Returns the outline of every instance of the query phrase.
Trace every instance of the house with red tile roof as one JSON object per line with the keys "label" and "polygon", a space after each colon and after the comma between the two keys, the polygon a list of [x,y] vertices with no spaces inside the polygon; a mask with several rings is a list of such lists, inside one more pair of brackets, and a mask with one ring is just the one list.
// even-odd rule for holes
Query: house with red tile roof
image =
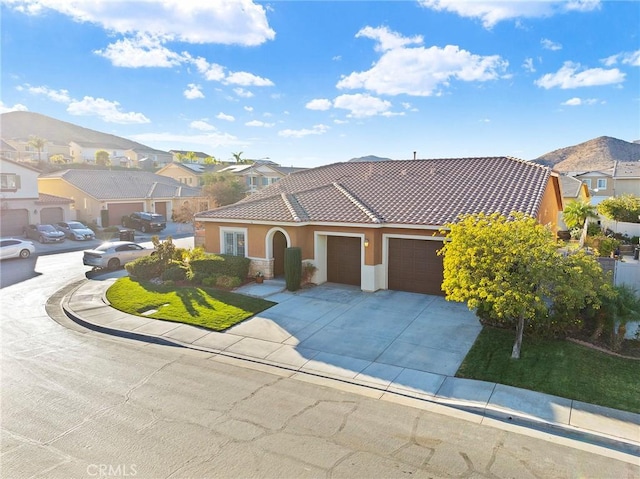
{"label": "house with red tile roof", "polygon": [[204,247],[207,252],[241,255],[250,258],[253,272],[260,271],[268,278],[284,274],[284,252],[287,247],[301,247],[303,260],[316,265],[315,283],[329,282],[356,285],[366,292],[387,289],[442,295],[440,288],[443,276],[442,257],[436,254],[443,245],[442,225],[455,221],[461,214],[519,211],[533,216],[556,232],[559,211],[563,208],[559,177],[547,167],[508,157],[488,157],[337,163],[296,172],[234,204],[197,214],[195,219],[204,225]]}

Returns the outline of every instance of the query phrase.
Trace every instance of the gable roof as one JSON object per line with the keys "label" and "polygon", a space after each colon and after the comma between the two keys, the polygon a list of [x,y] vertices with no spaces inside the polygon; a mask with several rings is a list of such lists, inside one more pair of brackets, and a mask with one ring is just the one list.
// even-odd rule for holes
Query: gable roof
{"label": "gable roof", "polygon": [[614,168],[613,177],[617,179],[631,179],[640,178],[640,160],[635,162],[617,162]]}
{"label": "gable roof", "polygon": [[178,181],[171,178],[144,171],[114,170],[84,170],[68,169],[40,176],[40,179],[61,178],[77,188],[83,190],[89,195],[100,200],[155,198],[190,197],[201,197],[201,189],[186,186]]}
{"label": "gable roof", "polygon": [[278,222],[299,223],[303,222],[324,223],[333,222],[359,224],[440,225],[455,221],[461,214],[501,212],[505,215],[517,210],[536,217],[551,173],[550,168],[508,157],[484,158],[465,158],[337,163],[290,174],[278,182],[234,204],[198,214],[199,219]]}
{"label": "gable roof", "polygon": [[580,194],[580,191],[583,187],[584,183],[576,178],[565,175],[560,175],[560,184],[563,197],[568,198],[578,198]]}

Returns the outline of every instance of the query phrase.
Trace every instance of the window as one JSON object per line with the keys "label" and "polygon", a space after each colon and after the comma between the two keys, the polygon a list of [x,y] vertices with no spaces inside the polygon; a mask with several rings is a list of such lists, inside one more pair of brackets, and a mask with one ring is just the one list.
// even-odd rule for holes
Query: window
{"label": "window", "polygon": [[592,187],[591,179],[582,179],[583,182],[590,190]]}
{"label": "window", "polygon": [[0,174],[0,189],[3,191],[17,191],[20,187],[20,176],[16,174],[12,173]]}
{"label": "window", "polygon": [[267,186],[269,183],[269,178],[265,177],[262,177],[262,186]]}
{"label": "window", "polygon": [[602,189],[606,189],[607,187],[607,180],[605,179],[598,179],[597,182],[597,189],[601,190]]}
{"label": "window", "polygon": [[244,233],[240,232],[224,232],[224,253],[227,254],[237,256],[245,256],[245,237]]}

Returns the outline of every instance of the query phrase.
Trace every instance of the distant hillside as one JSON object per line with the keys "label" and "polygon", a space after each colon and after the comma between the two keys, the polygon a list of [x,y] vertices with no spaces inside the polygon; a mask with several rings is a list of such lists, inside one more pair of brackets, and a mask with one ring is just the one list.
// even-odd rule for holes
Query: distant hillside
{"label": "distant hillside", "polygon": [[531,161],[551,167],[559,172],[580,171],[592,171],[609,169],[614,166],[615,161],[624,162],[631,162],[640,161],[640,144],[603,136],[577,145],[559,149],[541,156]]}
{"label": "distant hillside", "polygon": [[379,157],[372,155],[362,157],[349,159],[348,161],[351,162],[360,162],[379,161],[389,161],[392,159],[388,158]]}
{"label": "distant hillside", "polygon": [[71,141],[87,143],[102,143],[122,149],[138,149],[159,151],[145,145],[117,136],[89,129],[70,123],[52,118],[38,113],[25,111],[6,112],[0,115],[0,134],[3,139],[27,139],[32,135],[45,139],[53,144],[66,145]]}

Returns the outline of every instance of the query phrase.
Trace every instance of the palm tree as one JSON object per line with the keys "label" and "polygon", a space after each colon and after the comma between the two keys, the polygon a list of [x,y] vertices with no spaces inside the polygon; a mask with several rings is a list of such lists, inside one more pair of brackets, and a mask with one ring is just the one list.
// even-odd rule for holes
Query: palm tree
{"label": "palm tree", "polygon": [[42,149],[46,146],[47,142],[47,140],[39,137],[35,135],[31,135],[29,138],[28,145],[38,150],[38,161],[41,162],[41,155]]}
{"label": "palm tree", "polygon": [[240,164],[244,162],[244,161],[241,157],[241,156],[243,153],[241,150],[240,152],[234,153],[232,153],[232,155],[236,162],[236,164]]}
{"label": "palm tree", "polygon": [[588,218],[598,218],[597,210],[596,207],[585,201],[572,201],[563,209],[563,218],[565,223],[569,229],[579,228],[583,228],[585,223]]}

